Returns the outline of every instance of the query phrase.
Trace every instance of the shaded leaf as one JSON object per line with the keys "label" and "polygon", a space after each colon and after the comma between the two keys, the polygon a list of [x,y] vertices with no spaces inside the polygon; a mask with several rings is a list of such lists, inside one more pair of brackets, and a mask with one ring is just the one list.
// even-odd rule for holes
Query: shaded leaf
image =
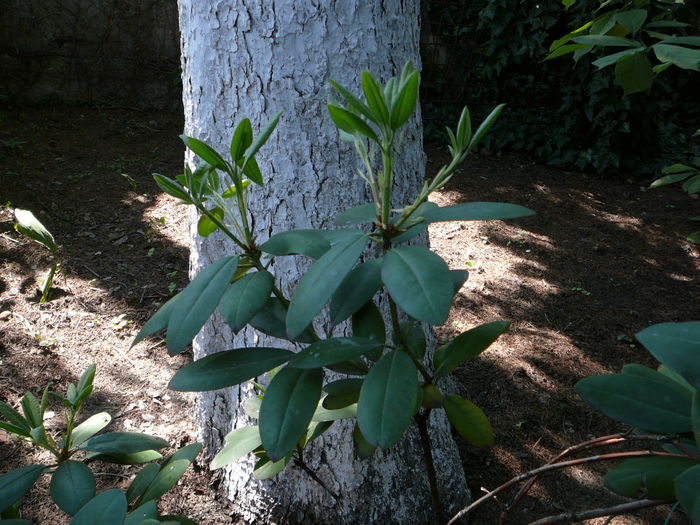
{"label": "shaded leaf", "polygon": [[335,217],[334,224],[338,226],[342,226],[362,224],[371,223],[377,220],[377,214],[376,205],[373,203],[367,203],[347,209]]}
{"label": "shaded leaf", "polygon": [[660,62],[669,62],[680,68],[690,70],[700,71],[700,50],[696,50],[671,44],[664,44],[661,43],[651,46],[654,51],[657,58]]}
{"label": "shaded leaf", "polygon": [[458,366],[464,362],[477,356],[489,347],[501,335],[509,328],[511,322],[503,321],[497,321],[478,326],[470,330],[459,335],[449,343],[437,349],[435,352],[433,360],[436,374],[444,376],[450,373]]}
{"label": "shaded leaf", "polygon": [[159,471],[141,497],[141,501],[156,500],[159,498],[174,486],[184,473],[187,468],[200,452],[203,446],[199,443],[194,443],[181,448],[172,455],[162,466]]}
{"label": "shaded leaf", "polygon": [[328,104],[327,108],[332,120],[339,129],[353,135],[359,133],[378,143],[380,142],[377,136],[370,126],[358,116],[343,108],[330,104]]}
{"label": "shaded leaf", "polygon": [[10,507],[21,498],[30,489],[45,470],[44,465],[32,465],[8,472],[4,474],[0,475],[0,512],[4,511]]}
{"label": "shaded leaf", "polygon": [[271,294],[274,284],[274,278],[266,269],[243,276],[231,285],[222,296],[219,306],[219,310],[234,333],[240,330],[263,308]]}
{"label": "shaded leaf", "polygon": [[693,523],[700,523],[700,465],[696,465],[685,470],[676,477],[674,481],[675,495],[682,507],[688,515]]}
{"label": "shaded leaf", "polygon": [[[135,509],[126,516],[123,525],[143,525],[144,520],[154,520],[157,516],[157,502],[152,500],[147,502]],[[159,524],[160,522],[156,520],[155,523]]]}
{"label": "shaded leaf", "polygon": [[492,220],[511,219],[535,215],[535,212],[522,206],[508,203],[484,202],[470,202],[451,206],[430,208],[423,215],[427,222],[454,221],[487,220]]}
{"label": "shaded leaf", "polygon": [[644,53],[635,54],[616,63],[615,70],[615,77],[617,82],[623,89],[625,95],[647,91],[651,86],[654,79],[654,75],[651,63]]}
{"label": "shaded leaf", "polygon": [[396,130],[402,126],[407,122],[414,110],[417,102],[418,97],[419,77],[418,72],[414,72],[408,78],[402,87],[392,109],[390,123],[392,129]]}
{"label": "shaded leaf", "polygon": [[250,426],[238,428],[228,433],[224,439],[224,446],[216,455],[213,459],[210,465],[210,469],[214,470],[228,465],[237,461],[259,447],[262,443],[259,432],[258,426]]}
{"label": "shaded leaf", "polygon": [[314,342],[308,333],[303,332],[294,338],[290,339],[287,334],[286,319],[288,311],[278,298],[274,297],[269,297],[263,308],[258,311],[249,322],[250,325],[261,332],[274,337],[282,339],[288,339],[296,342],[309,343]]}
{"label": "shaded leaf", "polygon": [[480,447],[493,445],[494,441],[494,434],[493,429],[488,419],[481,409],[470,401],[454,395],[450,395],[442,397],[442,403],[448,418],[452,425],[463,438],[473,445]]}
{"label": "shaded leaf", "polygon": [[50,488],[50,493],[51,497],[61,510],[71,515],[74,515],[95,496],[96,486],[96,482],[91,470],[87,466],[81,462],[72,460],[67,460],[60,464],[51,477]]}
{"label": "shaded leaf", "polygon": [[279,233],[274,235],[259,248],[263,251],[277,256],[296,255],[305,255],[317,259],[319,258],[331,248],[330,244],[319,230],[305,229],[298,229]]}
{"label": "shaded leaf", "polygon": [[126,495],[128,502],[132,502],[142,495],[160,471],[160,465],[153,463],[146,466],[140,470],[132,481],[126,493]]}
{"label": "shaded leaf", "polygon": [[348,318],[369,302],[381,286],[381,259],[374,259],[357,266],[351,270],[331,298],[330,315],[332,324],[336,325]]}
{"label": "shaded leaf", "polygon": [[699,464],[698,461],[689,458],[667,457],[647,457],[629,459],[611,468],[605,476],[604,481],[604,486],[616,493],[625,497],[636,498],[642,495],[651,499],[655,498],[662,499],[675,499],[674,485],[673,480],[684,471]]}
{"label": "shaded leaf", "polygon": [[100,461],[108,463],[123,465],[133,465],[151,462],[162,458],[161,454],[154,450],[145,450],[145,451],[129,453],[98,453],[94,452],[87,455],[87,459],[94,461]]}
{"label": "shaded leaf", "polygon": [[[355,337],[371,338],[383,344],[386,339],[386,329],[383,317],[374,302],[370,301],[352,315],[352,332]],[[374,360],[377,360],[381,354],[381,351],[373,354],[370,352],[369,357]]]}
{"label": "shaded leaf", "polygon": [[315,342],[294,356],[289,363],[289,367],[305,369],[319,368],[343,362],[380,348],[384,345],[375,339],[356,337],[339,337],[337,338],[330,338]]}
{"label": "shaded leaf", "polygon": [[69,525],[122,525],[127,511],[127,503],[125,495],[123,491],[116,489],[109,489],[99,494],[93,498],[76,513]]}
{"label": "shaded leaf", "polygon": [[131,343],[131,347],[137,344],[144,339],[167,327],[171,314],[177,301],[181,295],[182,292],[176,295],[166,302],[145,324]]}
{"label": "shaded leaf", "polygon": [[129,453],[160,449],[168,446],[168,443],[164,439],[140,433],[124,432],[111,432],[94,437],[85,442],[80,448],[83,450],[107,453]]}
{"label": "shaded leaf", "polygon": [[637,339],[643,344],[656,359],[681,375],[697,389],[700,389],[700,322],[669,323],[663,323],[654,325],[636,334]]}

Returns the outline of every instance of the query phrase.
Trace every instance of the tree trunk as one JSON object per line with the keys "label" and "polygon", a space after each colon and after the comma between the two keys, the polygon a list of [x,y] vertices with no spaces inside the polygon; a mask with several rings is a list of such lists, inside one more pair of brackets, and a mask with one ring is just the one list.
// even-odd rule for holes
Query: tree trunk
{"label": "tree trunk", "polygon": [[[185,133],[206,141],[220,151],[227,151],[234,124],[248,116],[255,131],[278,110],[284,110],[279,126],[257,157],[267,185],[251,190],[250,205],[255,221],[255,231],[260,243],[275,233],[291,229],[330,227],[335,214],[371,199],[356,172],[352,148],[338,140],[338,134],[325,110],[329,77],[357,91],[359,71],[368,70],[381,79],[397,74],[408,59],[419,65],[419,0],[221,0],[213,2],[179,0],[182,49]],[[252,478],[252,458],[225,468],[222,485],[244,522],[274,523],[426,523],[432,520],[430,491],[415,424],[399,444],[364,461],[357,458],[353,448],[350,422],[337,422],[305,457],[327,489],[293,464],[272,480],[261,482]],[[196,408],[201,436],[211,455],[221,449],[223,437],[231,430],[251,423],[241,410],[242,400],[252,395],[248,386],[201,394]],[[445,417],[432,416],[431,431],[442,499],[449,509],[460,509],[469,497],[459,456]],[[416,195],[425,174],[419,116],[409,125],[402,158],[397,160],[396,205]],[[195,358],[218,351],[245,346],[286,344],[246,328],[234,338],[223,322],[216,317],[206,325],[194,343]],[[234,250],[232,246],[216,233],[205,240],[198,236],[192,224],[191,274]],[[308,263],[298,257],[277,258],[271,270],[287,295]]]}

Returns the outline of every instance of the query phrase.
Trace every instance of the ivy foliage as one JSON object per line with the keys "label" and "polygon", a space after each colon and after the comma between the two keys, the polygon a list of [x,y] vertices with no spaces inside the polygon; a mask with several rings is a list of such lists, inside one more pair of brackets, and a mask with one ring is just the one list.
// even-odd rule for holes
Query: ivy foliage
{"label": "ivy foliage", "polygon": [[[700,110],[695,101],[693,72],[672,68],[655,80],[654,92],[623,96],[623,89],[616,83],[613,68],[600,69],[593,64],[597,56],[583,55],[575,66],[572,60],[544,60],[550,52],[551,43],[592,18],[601,4],[596,0],[579,0],[564,10],[561,0],[545,0],[536,3],[501,0],[485,0],[481,2],[455,2],[441,9],[433,2],[425,2],[424,23],[430,40],[444,46],[451,66],[447,69],[467,78],[458,100],[440,100],[439,86],[424,95],[427,118],[438,120],[441,113],[466,102],[478,117],[499,101],[510,100],[508,115],[495,126],[484,144],[489,150],[524,152],[548,164],[565,165],[588,171],[651,171],[658,167],[663,156],[686,156],[690,147],[689,132],[700,115]],[[696,27],[699,11],[698,6],[655,2],[649,7],[650,18],[668,16]],[[431,58],[425,57],[425,67],[429,69]]]}

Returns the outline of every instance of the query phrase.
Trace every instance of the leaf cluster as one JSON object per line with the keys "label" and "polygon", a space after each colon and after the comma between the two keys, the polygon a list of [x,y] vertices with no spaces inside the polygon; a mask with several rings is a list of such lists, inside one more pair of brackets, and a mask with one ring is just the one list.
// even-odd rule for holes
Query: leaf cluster
{"label": "leaf cluster", "polygon": [[[77,384],[69,384],[65,396],[53,391],[47,386],[39,400],[30,392],[26,392],[21,401],[21,412],[0,400],[0,428],[10,433],[12,437],[49,451],[54,457],[54,464],[34,464],[0,475],[0,521],[31,525],[32,521],[20,519],[22,498],[43,474],[50,475],[50,497],[60,509],[71,516],[71,525],[113,524],[118,525],[148,525],[155,523],[190,525],[195,523],[182,516],[158,516],[157,500],[174,486],[203,447],[198,443],[183,447],[168,458],[156,463],[162,456],[158,451],[169,445],[162,439],[144,434],[125,432],[111,432],[99,434],[111,421],[111,416],[105,412],[98,413],[77,424],[77,420],[85,401],[92,392],[96,366],[91,364],[82,374]],[[109,489],[97,494],[95,476],[86,463],[95,461],[126,465],[149,463],[136,476],[127,490]],[[51,396],[66,407],[67,413],[64,431],[58,435],[45,427],[44,418]]]}

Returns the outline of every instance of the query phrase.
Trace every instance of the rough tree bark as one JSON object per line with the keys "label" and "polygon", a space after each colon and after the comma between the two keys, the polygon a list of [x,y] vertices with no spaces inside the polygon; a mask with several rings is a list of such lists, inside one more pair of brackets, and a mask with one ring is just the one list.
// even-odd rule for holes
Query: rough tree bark
{"label": "rough tree bark", "polygon": [[[186,134],[205,140],[221,151],[226,151],[235,123],[249,116],[255,130],[278,110],[284,111],[280,125],[257,157],[268,184],[263,188],[255,187],[250,196],[259,242],[284,229],[330,227],[334,215],[347,208],[370,200],[363,184],[355,175],[354,152],[339,139],[325,109],[329,77],[356,90],[359,71],[368,70],[381,79],[398,73],[407,59],[419,64],[419,0],[222,0],[216,1],[178,0],[182,42],[183,92]],[[333,492],[341,496],[338,500],[301,470],[291,465],[275,479],[263,483],[252,478],[252,460],[232,465],[223,472],[223,487],[244,522],[277,523],[423,523],[431,521],[430,492],[417,434],[413,427],[404,441],[368,461],[356,459],[348,424],[336,424],[307,456],[310,466]],[[251,424],[241,410],[241,401],[252,394],[244,386],[201,395],[197,405],[200,433],[211,454],[219,450],[225,435],[233,428]],[[459,456],[445,419],[436,417],[431,422],[442,498],[449,508],[459,509],[469,498]],[[406,135],[406,156],[397,163],[397,202],[416,194],[424,176],[424,159],[419,118],[414,119]],[[245,346],[285,344],[248,329],[234,338],[223,322],[216,318],[208,323],[195,341],[196,358],[221,350]],[[192,227],[191,274],[234,249],[221,236],[213,235],[204,241]],[[307,264],[299,258],[278,258],[272,269],[286,294]]]}

